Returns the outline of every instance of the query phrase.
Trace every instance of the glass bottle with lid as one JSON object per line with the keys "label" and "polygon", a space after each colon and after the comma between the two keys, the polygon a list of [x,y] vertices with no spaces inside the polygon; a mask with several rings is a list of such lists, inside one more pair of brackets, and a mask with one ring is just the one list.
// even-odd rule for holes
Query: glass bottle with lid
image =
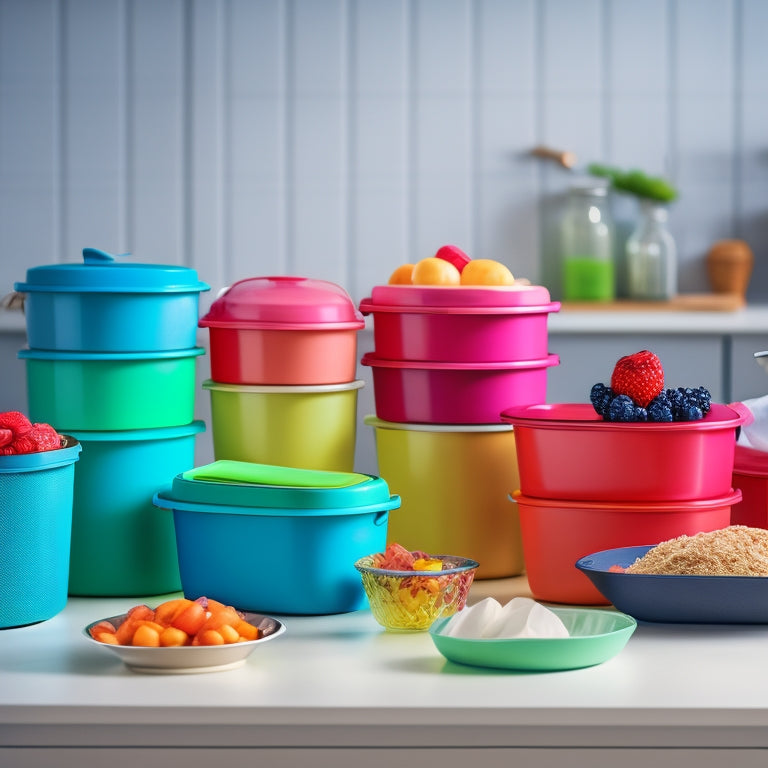
{"label": "glass bottle with lid", "polygon": [[613,249],[614,235],[609,203],[608,189],[605,183],[593,180],[586,180],[571,186],[568,196],[567,206],[561,225],[561,260],[562,292],[564,301],[612,301],[615,297],[615,263]]}
{"label": "glass bottle with lid", "polygon": [[637,226],[628,239],[626,245],[626,255],[628,290],[629,298],[639,300],[669,300],[677,294],[677,261],[675,240],[667,228],[668,210],[666,205],[652,200],[642,200],[641,205],[641,217]]}

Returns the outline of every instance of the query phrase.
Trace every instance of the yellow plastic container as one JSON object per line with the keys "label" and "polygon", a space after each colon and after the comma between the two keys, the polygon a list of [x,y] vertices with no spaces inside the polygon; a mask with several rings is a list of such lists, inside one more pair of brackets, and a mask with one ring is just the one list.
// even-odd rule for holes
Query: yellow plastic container
{"label": "yellow plastic container", "polygon": [[518,512],[509,499],[510,494],[520,486],[513,430],[510,425],[434,425],[388,422],[373,416],[365,416],[364,423],[374,428],[379,471],[393,492],[401,497],[401,508],[389,514],[388,542],[398,542],[411,551],[417,549],[436,554],[454,554],[474,559],[480,564],[475,578],[502,578],[519,575],[524,571],[524,565]]}
{"label": "yellow plastic container", "polygon": [[353,471],[356,440],[358,391],[365,383],[361,380],[340,384],[295,386],[244,385],[221,383],[207,379],[202,388],[209,390],[211,401],[211,422],[215,460],[231,460],[330,471]]}

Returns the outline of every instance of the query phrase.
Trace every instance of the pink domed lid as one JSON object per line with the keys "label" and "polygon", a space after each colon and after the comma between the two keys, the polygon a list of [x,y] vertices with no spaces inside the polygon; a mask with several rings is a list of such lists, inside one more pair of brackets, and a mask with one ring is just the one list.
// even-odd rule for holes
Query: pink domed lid
{"label": "pink domed lid", "polygon": [[425,286],[403,285],[380,285],[373,288],[370,297],[363,300],[360,306],[362,313],[403,311],[427,313],[458,314],[499,314],[525,312],[558,312],[561,303],[551,301],[549,292],[545,286],[521,285],[508,286]]}
{"label": "pink domed lid", "polygon": [[226,289],[212,304],[209,311],[199,322],[199,327],[221,327],[263,329],[360,329],[364,327],[365,321],[345,290],[332,282],[302,277],[282,276],[244,278]]}

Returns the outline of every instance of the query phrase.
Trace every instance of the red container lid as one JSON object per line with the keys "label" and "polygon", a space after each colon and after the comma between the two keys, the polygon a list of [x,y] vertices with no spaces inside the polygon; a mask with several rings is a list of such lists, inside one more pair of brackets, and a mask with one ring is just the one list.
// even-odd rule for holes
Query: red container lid
{"label": "red container lid", "polygon": [[212,304],[209,311],[199,322],[199,327],[308,330],[362,329],[366,323],[345,290],[332,282],[310,278],[286,276],[250,277],[237,282],[223,292]]}
{"label": "red container lid", "polygon": [[534,427],[544,429],[584,429],[629,432],[666,431],[691,430],[695,431],[728,428],[734,428],[748,421],[748,414],[731,406],[713,403],[709,411],[704,418],[696,421],[678,421],[665,423],[647,422],[614,422],[606,421],[596,413],[592,405],[587,403],[561,403],[557,404],[539,404],[510,407],[501,413],[501,419],[516,426]]}
{"label": "red container lid", "polygon": [[383,285],[374,287],[370,297],[362,300],[360,310],[364,315],[373,312],[396,312],[458,314],[505,314],[555,312],[560,309],[560,302],[551,302],[549,291],[543,286],[520,285],[506,286],[438,286]]}
{"label": "red container lid", "polygon": [[735,449],[734,462],[734,474],[759,477],[761,478],[768,477],[768,453],[751,447],[737,444]]}

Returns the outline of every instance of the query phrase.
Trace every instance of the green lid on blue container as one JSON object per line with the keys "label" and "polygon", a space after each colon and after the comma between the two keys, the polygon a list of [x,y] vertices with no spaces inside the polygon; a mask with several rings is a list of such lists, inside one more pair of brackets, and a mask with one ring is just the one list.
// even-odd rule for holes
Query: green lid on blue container
{"label": "green lid on blue container", "polygon": [[210,286],[199,280],[196,270],[181,266],[119,261],[113,255],[99,249],[85,248],[83,252],[83,263],[68,263],[39,266],[27,270],[27,281],[14,284],[15,290],[21,292],[79,292],[134,293],[183,293],[209,291]]}
{"label": "green lid on blue container", "polygon": [[229,460],[219,460],[212,463],[178,474],[173,480],[171,488],[158,492],[155,504],[169,508],[235,514],[351,514],[378,509],[392,509],[400,506],[400,497],[390,495],[387,483],[381,478],[363,473],[316,470]]}

